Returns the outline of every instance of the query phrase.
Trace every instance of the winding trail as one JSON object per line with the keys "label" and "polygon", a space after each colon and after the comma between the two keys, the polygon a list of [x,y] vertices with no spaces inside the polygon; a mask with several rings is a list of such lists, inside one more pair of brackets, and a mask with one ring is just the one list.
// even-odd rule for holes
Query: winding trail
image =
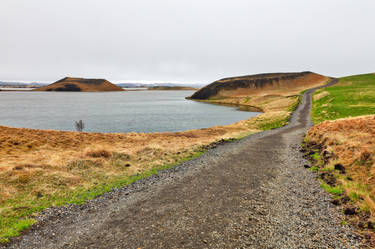
{"label": "winding trail", "polygon": [[[359,248],[359,239],[346,227],[340,225],[340,216],[336,209],[330,202],[329,197],[320,187],[315,175],[303,167],[304,162],[299,149],[303,134],[312,124],[309,113],[312,93],[315,89],[305,92],[301,103],[292,116],[290,124],[282,128],[256,134],[235,142],[224,144],[210,150],[203,156],[126,187],[104,195],[82,206],[73,205],[68,207],[46,211],[41,223],[10,244],[9,248],[244,248]],[[335,78],[330,84],[337,83]]]}

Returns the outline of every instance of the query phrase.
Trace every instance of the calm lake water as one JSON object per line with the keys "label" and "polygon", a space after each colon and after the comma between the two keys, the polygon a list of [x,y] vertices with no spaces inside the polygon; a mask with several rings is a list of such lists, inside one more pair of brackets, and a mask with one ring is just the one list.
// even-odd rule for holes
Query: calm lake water
{"label": "calm lake water", "polygon": [[146,132],[179,131],[201,128],[205,128],[217,125],[225,125],[249,118],[258,114],[258,113],[240,111],[235,108],[185,100],[186,96],[192,95],[193,91],[131,91],[127,92],[100,92],[96,93],[74,92],[0,92],[0,125],[7,126],[42,129],[75,130],[74,121],[83,120],[86,127],[83,131],[92,132]]}

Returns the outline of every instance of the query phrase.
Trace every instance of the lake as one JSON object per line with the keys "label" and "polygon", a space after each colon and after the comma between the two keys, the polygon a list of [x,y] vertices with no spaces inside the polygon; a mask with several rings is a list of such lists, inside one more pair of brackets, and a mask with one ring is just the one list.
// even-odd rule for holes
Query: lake
{"label": "lake", "polygon": [[237,108],[210,104],[186,100],[185,97],[192,95],[194,91],[140,91],[118,92],[10,92],[0,91],[0,125],[7,126],[41,129],[49,129],[75,131],[74,121],[83,120],[85,124],[85,132],[148,132],[181,131],[229,124],[255,116],[260,113],[239,111]]}

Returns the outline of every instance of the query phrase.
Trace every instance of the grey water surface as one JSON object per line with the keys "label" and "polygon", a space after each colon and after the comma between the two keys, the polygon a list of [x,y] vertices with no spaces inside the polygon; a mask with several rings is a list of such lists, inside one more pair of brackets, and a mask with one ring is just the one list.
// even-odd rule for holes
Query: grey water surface
{"label": "grey water surface", "polygon": [[74,121],[83,120],[86,127],[83,131],[90,132],[148,132],[181,131],[192,129],[205,128],[218,125],[225,125],[249,118],[259,113],[239,111],[234,107],[222,106],[185,100],[185,97],[192,95],[193,91],[139,91],[117,92],[11,92],[1,91],[0,96],[0,126],[8,126],[41,129],[67,130],[71,131],[75,130]]}

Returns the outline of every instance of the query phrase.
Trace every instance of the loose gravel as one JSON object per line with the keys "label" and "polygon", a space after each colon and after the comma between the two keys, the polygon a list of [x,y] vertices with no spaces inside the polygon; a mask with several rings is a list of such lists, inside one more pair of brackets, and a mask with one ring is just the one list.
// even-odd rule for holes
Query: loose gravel
{"label": "loose gravel", "polygon": [[330,203],[330,198],[320,187],[316,175],[304,168],[305,162],[299,150],[303,134],[312,124],[309,114],[312,90],[305,92],[302,102],[292,116],[290,124],[285,127],[253,135],[238,141],[224,144],[211,149],[202,156],[125,187],[103,195],[82,205],[71,205],[66,207],[46,209],[38,218],[39,223],[35,225],[22,236],[13,240],[6,248],[363,248],[360,237],[354,234],[350,227],[340,225],[342,218],[336,207]]}

